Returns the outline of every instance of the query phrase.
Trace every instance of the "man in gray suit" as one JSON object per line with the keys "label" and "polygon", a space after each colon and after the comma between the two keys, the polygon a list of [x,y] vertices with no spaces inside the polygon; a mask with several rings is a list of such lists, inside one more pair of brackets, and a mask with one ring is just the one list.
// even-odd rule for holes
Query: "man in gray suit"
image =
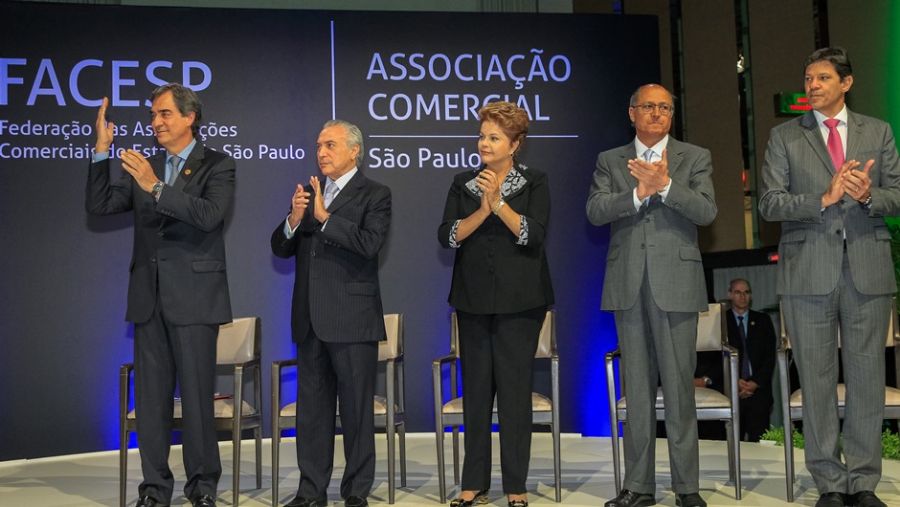
{"label": "man in gray suit", "polygon": [[641,86],[630,98],[629,115],[637,134],[634,142],[599,154],[587,206],[587,216],[593,225],[612,224],[602,300],[602,310],[614,311],[619,345],[622,352],[625,392],[628,402],[628,422],[624,436],[625,478],[623,491],[605,507],[639,507],[655,504],[655,402],[658,376],[666,399],[666,421],[673,485],[679,507],[707,506],[699,495],[698,442],[693,380],[698,312],[708,308],[700,251],[697,242],[697,225],[709,225],[716,216],[710,151],[674,139],[669,136],[674,108],[672,94],[657,83]]}
{"label": "man in gray suit", "polygon": [[[804,427],[806,464],[821,494],[816,507],[855,505],[863,507],[885,506],[873,492],[881,477],[881,431],[884,403],[884,346],[889,318],[891,294],[896,291],[890,252],[890,236],[882,217],[900,214],[900,164],[891,127],[882,121],[851,112],[845,105],[845,95],[853,84],[852,69],[844,49],[826,48],[815,51],[805,62],[805,91],[814,110],[772,129],[762,171],[761,215],[765,220],[782,222],[776,291],[781,295],[786,329],[790,333],[804,398]],[[836,403],[838,329],[848,396],[841,444]]]}
{"label": "man in gray suit", "polygon": [[288,217],[279,221],[271,237],[271,249],[276,256],[295,259],[295,279],[292,307],[292,336],[297,345],[298,365],[297,457],[301,475],[297,494],[287,507],[325,507],[333,465],[336,408],[339,401],[346,466],[339,491],[346,507],[365,507],[373,483],[375,463],[373,399],[377,365],[377,342],[385,338],[385,331],[378,273],[379,252],[386,242],[391,216],[391,193],[389,188],[366,177],[360,170],[363,154],[363,137],[359,127],[341,120],[325,122],[317,141],[317,159],[325,184],[316,176],[311,177],[309,186],[296,185]]}

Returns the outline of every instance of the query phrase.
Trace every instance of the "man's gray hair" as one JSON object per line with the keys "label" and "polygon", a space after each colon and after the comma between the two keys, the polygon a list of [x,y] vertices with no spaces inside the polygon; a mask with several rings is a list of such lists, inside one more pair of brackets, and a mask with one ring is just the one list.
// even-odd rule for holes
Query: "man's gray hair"
{"label": "man's gray hair", "polygon": [[359,150],[355,161],[358,169],[362,170],[362,163],[364,159],[364,145],[362,132],[357,126],[344,120],[335,119],[327,121],[323,126],[322,129],[338,126],[343,127],[347,132],[347,139],[348,147],[358,146]]}

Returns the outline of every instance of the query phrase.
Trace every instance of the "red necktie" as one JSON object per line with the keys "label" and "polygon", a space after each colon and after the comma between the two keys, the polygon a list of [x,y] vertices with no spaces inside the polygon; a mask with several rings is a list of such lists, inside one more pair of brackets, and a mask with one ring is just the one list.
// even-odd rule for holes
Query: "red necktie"
{"label": "red necktie", "polygon": [[828,151],[835,169],[835,170],[839,171],[844,162],[844,152],[839,131],[837,129],[840,120],[833,118],[824,120],[824,124],[829,130],[827,141],[827,145]]}

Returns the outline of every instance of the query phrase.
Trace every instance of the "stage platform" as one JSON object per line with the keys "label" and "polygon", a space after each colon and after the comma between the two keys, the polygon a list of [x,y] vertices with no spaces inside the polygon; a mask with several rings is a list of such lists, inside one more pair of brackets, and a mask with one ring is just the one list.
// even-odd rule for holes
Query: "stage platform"
{"label": "stage platform", "polygon": [[[0,463],[0,507],[118,506],[118,453],[111,451]],[[804,466],[802,449],[796,452],[798,481],[795,485],[796,501],[792,504],[785,501],[783,448],[745,442],[742,446],[743,500],[735,501],[733,484],[729,483],[725,442],[700,441],[701,494],[711,506],[771,507],[776,506],[813,506],[818,496]],[[564,435],[562,439],[562,504],[556,504],[553,499],[551,441],[548,433],[535,433],[528,485],[530,505],[538,506],[598,507],[615,494],[609,438]],[[407,435],[408,484],[396,492],[396,506],[438,506],[438,483],[433,434],[421,433]],[[263,447],[263,490],[254,490],[253,441],[244,441],[243,451],[240,506],[271,506],[271,474],[270,441],[265,440]],[[299,477],[292,438],[282,442],[279,506],[293,497]],[[889,505],[900,507],[900,462],[884,460],[883,479],[876,493]],[[660,505],[675,506],[675,498],[669,489],[669,468],[665,439],[657,442],[657,499]],[[371,505],[387,505],[386,459],[384,434],[376,436],[378,457],[374,490],[369,500]],[[223,442],[220,446],[223,468],[217,505],[231,506],[231,444]],[[176,478],[176,495],[172,505],[191,505],[181,494],[184,479],[180,447],[172,447],[170,462]],[[131,450],[129,458],[128,505],[134,505],[141,474],[137,450]],[[334,475],[329,492],[330,506],[342,507],[338,492],[343,465],[342,444],[338,436]],[[494,467],[490,506],[506,506],[500,482],[498,439],[494,436]],[[448,484],[452,484],[452,467],[447,465]],[[448,437],[446,456],[451,457]]]}

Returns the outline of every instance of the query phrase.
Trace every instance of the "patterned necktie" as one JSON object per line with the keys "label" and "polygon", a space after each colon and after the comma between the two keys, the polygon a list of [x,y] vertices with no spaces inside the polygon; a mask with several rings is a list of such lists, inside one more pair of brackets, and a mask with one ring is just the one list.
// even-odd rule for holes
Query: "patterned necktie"
{"label": "patterned necktie", "polygon": [[166,184],[172,186],[173,186],[176,180],[179,171],[179,167],[180,157],[176,155],[170,156],[167,162],[166,173]]}
{"label": "patterned necktie", "polygon": [[738,330],[741,341],[741,379],[749,379],[752,375],[752,370],[749,357],[749,351],[747,341],[747,337],[743,322],[745,316],[737,316]]}
{"label": "patterned necktie", "polygon": [[324,196],[324,203],[326,208],[328,208],[337,194],[339,190],[338,186],[330,180],[327,180]]}
{"label": "patterned necktie", "polygon": [[838,119],[832,118],[824,120],[824,124],[828,129],[827,148],[835,170],[840,170],[845,160],[843,147],[841,138],[837,127],[840,122]]}
{"label": "patterned necktie", "polygon": [[644,152],[643,157],[647,162],[651,162],[654,153],[652,149],[649,148]]}

